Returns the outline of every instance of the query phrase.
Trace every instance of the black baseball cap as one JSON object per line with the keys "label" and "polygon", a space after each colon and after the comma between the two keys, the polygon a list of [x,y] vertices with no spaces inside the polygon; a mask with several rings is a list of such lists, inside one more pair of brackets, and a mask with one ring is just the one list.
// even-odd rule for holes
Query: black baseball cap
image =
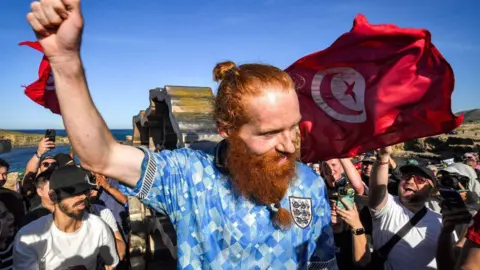
{"label": "black baseball cap", "polygon": [[59,167],[62,167],[68,165],[74,165],[74,164],[73,160],[70,155],[63,153],[59,153],[55,155],[54,158],[57,162]]}
{"label": "black baseball cap", "polygon": [[433,181],[434,185],[437,185],[437,179],[434,174],[433,171],[428,168],[424,166],[412,164],[408,164],[403,166],[399,169],[402,174],[408,173],[410,172],[414,172],[418,173],[424,177],[429,179]]}
{"label": "black baseball cap", "polygon": [[375,163],[376,159],[375,156],[366,156],[365,158],[360,161],[363,163]]}
{"label": "black baseball cap", "polygon": [[51,155],[43,155],[40,159],[40,163],[44,161],[44,160],[51,159],[55,159],[55,157]]}
{"label": "black baseball cap", "polygon": [[50,178],[50,189],[56,191],[62,198],[66,198],[74,196],[85,192],[94,188],[94,186],[89,183],[89,177],[88,172],[76,166],[64,166],[59,168],[53,172]]}

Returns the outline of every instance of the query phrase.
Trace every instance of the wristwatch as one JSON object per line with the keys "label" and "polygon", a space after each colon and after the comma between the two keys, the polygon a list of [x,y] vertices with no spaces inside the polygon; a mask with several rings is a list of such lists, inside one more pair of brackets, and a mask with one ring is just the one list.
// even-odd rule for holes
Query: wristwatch
{"label": "wristwatch", "polygon": [[355,229],[351,229],[353,235],[360,235],[365,234],[365,230],[362,226],[362,228]]}
{"label": "wristwatch", "polygon": [[34,155],[39,159],[41,159],[41,157],[42,156],[38,155],[38,152],[34,152]]}

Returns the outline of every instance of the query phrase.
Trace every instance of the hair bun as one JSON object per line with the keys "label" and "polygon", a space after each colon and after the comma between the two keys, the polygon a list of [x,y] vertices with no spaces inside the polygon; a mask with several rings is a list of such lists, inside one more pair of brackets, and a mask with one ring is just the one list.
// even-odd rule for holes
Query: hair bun
{"label": "hair bun", "polygon": [[218,63],[213,70],[213,77],[216,82],[222,81],[226,76],[229,73],[233,71],[237,71],[238,69],[235,63],[231,61],[226,61],[224,62]]}

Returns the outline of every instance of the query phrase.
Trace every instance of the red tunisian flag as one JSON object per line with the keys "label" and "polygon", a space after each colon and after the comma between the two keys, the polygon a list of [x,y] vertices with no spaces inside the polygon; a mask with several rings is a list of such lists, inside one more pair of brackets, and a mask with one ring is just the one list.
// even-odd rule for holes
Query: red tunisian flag
{"label": "red tunisian flag", "polygon": [[[30,85],[25,87],[25,94],[31,99],[35,102],[43,106],[48,109],[50,109],[53,113],[60,114],[60,108],[58,100],[56,94],[53,75],[48,59],[44,56],[40,64],[39,71],[39,79]],[[35,49],[43,53],[43,50],[38,42],[31,42],[28,41],[19,43],[19,45],[25,45]]]}
{"label": "red tunisian flag", "polygon": [[352,30],[337,39],[329,48],[303,57],[286,69],[294,81],[299,98],[302,120],[300,124],[301,140],[301,157],[304,162],[318,161],[336,157],[348,157],[377,148],[402,142],[412,139],[444,133],[458,127],[463,120],[463,116],[457,117],[451,113],[451,96],[454,86],[454,74],[449,64],[431,42],[431,35],[427,30],[402,28],[389,24],[371,25],[362,14],[355,18]]}

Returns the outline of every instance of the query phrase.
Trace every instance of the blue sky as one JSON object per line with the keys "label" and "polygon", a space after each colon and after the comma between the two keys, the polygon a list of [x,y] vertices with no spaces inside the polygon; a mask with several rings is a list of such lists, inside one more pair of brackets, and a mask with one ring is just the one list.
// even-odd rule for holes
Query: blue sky
{"label": "blue sky", "polygon": [[[364,13],[371,23],[392,23],[406,27],[426,28],[432,32],[434,43],[454,68],[456,79],[456,87],[453,96],[453,110],[458,111],[480,107],[479,71],[480,55],[480,38],[478,34],[480,23],[480,1],[472,0],[458,2],[448,0],[434,1],[412,0],[402,1],[388,1],[262,0],[223,1],[111,0],[83,0],[83,7],[86,25],[84,35],[82,54],[93,99],[110,128],[131,128],[132,116],[148,106],[148,89],[168,85],[188,85],[216,87],[211,74],[214,65],[219,61],[232,60],[238,63],[261,62],[284,68],[306,54],[326,48],[340,35],[349,30],[356,14]],[[23,93],[22,85],[27,85],[36,80],[41,54],[29,48],[16,46],[19,41],[34,40],[34,36],[25,19],[31,1],[23,0],[3,0],[0,12],[0,62],[2,66],[0,74],[0,128],[25,129],[63,128],[61,118],[28,99]]]}

